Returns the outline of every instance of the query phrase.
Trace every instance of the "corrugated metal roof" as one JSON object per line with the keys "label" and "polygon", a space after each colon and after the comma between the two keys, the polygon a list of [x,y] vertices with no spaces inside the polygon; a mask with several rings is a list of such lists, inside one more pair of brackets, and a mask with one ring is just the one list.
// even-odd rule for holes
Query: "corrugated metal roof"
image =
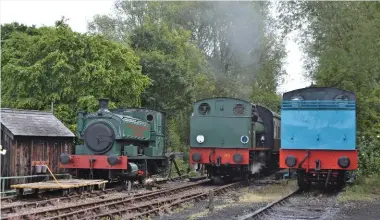
{"label": "corrugated metal roof", "polygon": [[32,110],[19,110],[6,108],[2,108],[1,110],[0,122],[15,136],[33,136],[56,137],[74,137],[75,135],[59,120],[51,113]]}

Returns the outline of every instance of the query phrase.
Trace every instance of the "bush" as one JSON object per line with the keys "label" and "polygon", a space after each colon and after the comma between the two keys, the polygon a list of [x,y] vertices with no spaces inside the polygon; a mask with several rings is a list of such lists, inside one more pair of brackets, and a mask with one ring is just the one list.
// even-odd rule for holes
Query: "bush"
{"label": "bush", "polygon": [[354,184],[347,187],[342,194],[339,199],[341,202],[350,201],[359,201],[357,200],[366,201],[370,201],[379,196],[380,194],[380,174],[373,174],[369,175],[360,175],[357,179]]}
{"label": "bush", "polygon": [[[185,162],[183,159],[175,159],[175,161],[181,173],[181,175],[187,174],[190,170],[189,164],[188,164],[186,160]],[[174,163],[172,166],[172,176],[178,176],[177,172],[174,166]]]}
{"label": "bush", "polygon": [[358,141],[359,151],[359,165],[358,174],[361,175],[365,175],[365,176],[373,174],[380,174],[380,138],[376,137],[377,138],[370,139],[362,137],[360,137]]}

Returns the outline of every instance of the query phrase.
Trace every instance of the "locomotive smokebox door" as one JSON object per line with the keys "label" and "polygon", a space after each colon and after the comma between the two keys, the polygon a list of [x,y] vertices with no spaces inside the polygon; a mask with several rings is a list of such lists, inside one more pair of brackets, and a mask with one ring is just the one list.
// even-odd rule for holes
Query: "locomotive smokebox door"
{"label": "locomotive smokebox door", "polygon": [[92,124],[88,126],[88,127],[85,131],[84,138],[86,145],[96,154],[101,154],[107,152],[112,146],[115,139],[115,134],[112,128],[109,126],[101,122],[96,122]]}

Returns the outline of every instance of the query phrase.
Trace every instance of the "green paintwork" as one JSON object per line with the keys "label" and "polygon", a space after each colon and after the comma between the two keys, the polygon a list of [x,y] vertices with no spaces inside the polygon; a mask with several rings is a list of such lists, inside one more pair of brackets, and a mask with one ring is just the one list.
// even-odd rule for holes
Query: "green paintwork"
{"label": "green paintwork", "polygon": [[[125,109],[122,114],[127,115],[140,120],[146,121],[150,126],[150,141],[149,145],[155,149],[153,150],[148,149],[150,148],[145,148],[145,152],[147,152],[153,156],[157,156],[162,155],[165,153],[165,118],[163,114],[163,113],[155,111],[144,109]],[[153,120],[152,120],[148,122],[147,117],[148,119],[148,114],[149,115],[153,116]],[[154,152],[155,153],[150,153],[150,152]]]}
{"label": "green paintwork", "polygon": [[87,147],[84,145],[76,145],[75,148],[75,153],[81,155],[86,154],[87,151],[88,153]]}
{"label": "green paintwork", "polygon": [[134,145],[128,145],[124,146],[124,155],[129,156],[137,156],[138,154],[138,147]]}
{"label": "green paintwork", "polygon": [[[266,132],[261,119],[259,117],[256,123],[252,122],[252,104],[243,100],[231,98],[213,98],[199,101],[194,104],[194,110],[190,120],[190,147],[203,147],[226,148],[251,148],[255,147],[256,139],[256,135]],[[210,107],[210,112],[204,115],[199,113],[198,109],[203,103],[207,103]],[[241,116],[234,113],[234,107],[236,104],[240,104],[244,106],[245,110]],[[204,135],[204,143],[198,143],[196,139],[197,135]],[[242,136],[249,136],[249,142],[244,145],[241,141]]]}
{"label": "green paintwork", "polygon": [[[163,156],[165,152],[165,138],[164,134],[165,130],[165,124],[164,115],[160,112],[144,109],[119,109],[109,112],[102,112],[102,115],[97,112],[88,114],[85,112],[78,112],[77,134],[79,138],[83,140],[85,131],[88,126],[93,123],[103,123],[111,127],[115,134],[115,140],[111,149],[102,155],[108,155],[115,154],[119,155],[138,156],[138,148],[143,147],[144,151],[144,155],[152,157]],[[75,146],[75,153],[84,155],[85,154],[89,155],[94,154],[85,144]]]}
{"label": "green paintwork", "polygon": [[151,135],[149,123],[143,121],[129,116],[123,116],[122,119],[124,122],[122,127],[123,129],[123,139],[128,138],[126,139],[139,140],[143,140],[145,141],[150,140],[150,135]]}

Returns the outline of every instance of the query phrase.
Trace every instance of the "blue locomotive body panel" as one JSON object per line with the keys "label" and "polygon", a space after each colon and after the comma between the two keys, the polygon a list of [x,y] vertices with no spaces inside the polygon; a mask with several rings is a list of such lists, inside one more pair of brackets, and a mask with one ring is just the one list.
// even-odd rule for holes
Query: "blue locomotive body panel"
{"label": "blue locomotive body panel", "polygon": [[345,101],[341,100],[337,101],[306,101],[294,100],[292,101],[283,101],[281,113],[282,117],[281,124],[281,149],[301,149],[324,150],[356,150],[356,116],[355,101]]}

